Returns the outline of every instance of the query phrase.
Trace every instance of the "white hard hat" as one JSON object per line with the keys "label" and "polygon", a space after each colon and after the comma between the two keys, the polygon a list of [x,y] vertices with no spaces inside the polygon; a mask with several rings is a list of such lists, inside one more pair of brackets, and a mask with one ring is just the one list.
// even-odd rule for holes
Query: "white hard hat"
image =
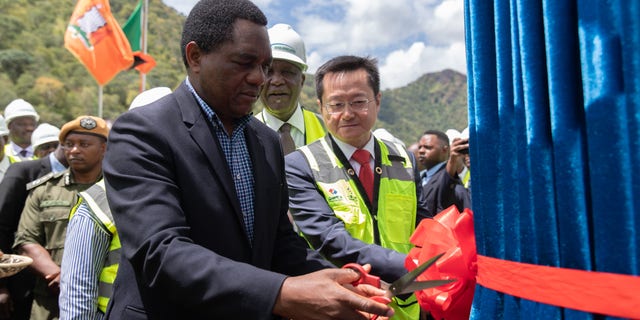
{"label": "white hard hat", "polygon": [[142,106],[149,104],[167,95],[172,93],[171,89],[167,87],[155,87],[144,91],[138,94],[133,100],[130,105],[129,110]]}
{"label": "white hard hat", "polygon": [[383,128],[379,128],[373,131],[374,136],[378,138],[379,139],[386,140],[392,142],[397,143],[403,146],[404,148],[405,144],[402,140],[401,140],[392,135],[392,134],[385,129]]}
{"label": "white hard hat", "polygon": [[291,62],[299,67],[303,72],[307,70],[305,45],[301,37],[290,25],[284,24],[276,24],[268,30],[271,46],[273,59],[282,59]]}
{"label": "white hard hat", "polygon": [[454,139],[459,138],[461,137],[461,133],[455,129],[449,129],[444,133],[447,135],[450,144],[452,143]]}
{"label": "white hard hat", "polygon": [[469,127],[466,127],[461,133],[461,138],[466,139],[470,138],[469,137]]}
{"label": "white hard hat", "polygon": [[[4,136],[9,135],[9,131],[4,118],[1,114],[0,117],[0,137]],[[2,147],[1,145],[0,147]]]}
{"label": "white hard hat", "polygon": [[34,150],[38,148],[37,147],[50,142],[59,142],[59,137],[60,129],[50,124],[46,123],[42,123],[34,130],[31,136],[31,144]]}
{"label": "white hard hat", "polygon": [[39,116],[35,109],[31,104],[26,101],[22,99],[16,99],[7,105],[4,111],[4,116],[8,125],[13,119],[20,117],[26,116],[30,116],[34,118],[36,122],[39,120]]}

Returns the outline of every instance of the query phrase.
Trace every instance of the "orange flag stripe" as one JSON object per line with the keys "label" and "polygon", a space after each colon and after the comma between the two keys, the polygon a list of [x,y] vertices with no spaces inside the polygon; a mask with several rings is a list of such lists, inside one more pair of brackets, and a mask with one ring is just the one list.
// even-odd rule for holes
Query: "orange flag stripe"
{"label": "orange flag stripe", "polygon": [[72,15],[64,37],[65,47],[81,61],[99,84],[104,85],[114,78],[121,71],[127,69],[131,66],[134,60],[130,45],[121,28],[111,13],[110,6],[108,0],[79,0]]}

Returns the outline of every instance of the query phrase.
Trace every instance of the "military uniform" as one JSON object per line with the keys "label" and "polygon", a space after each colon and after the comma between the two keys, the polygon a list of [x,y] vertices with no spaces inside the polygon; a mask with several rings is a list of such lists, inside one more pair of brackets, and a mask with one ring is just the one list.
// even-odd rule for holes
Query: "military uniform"
{"label": "military uniform", "polygon": [[[59,173],[50,173],[28,184],[27,188],[30,192],[23,210],[15,237],[14,250],[24,244],[35,243],[42,245],[49,253],[56,264],[60,265],[62,261],[65,237],[69,214],[73,206],[77,203],[78,193],[87,189],[94,184],[79,184],[74,182],[71,172],[67,170]],[[31,320],[48,319],[57,319],[59,312],[57,294],[53,294],[48,290],[47,281],[38,276],[34,290],[34,300],[31,315]],[[96,180],[101,180],[101,176]]]}

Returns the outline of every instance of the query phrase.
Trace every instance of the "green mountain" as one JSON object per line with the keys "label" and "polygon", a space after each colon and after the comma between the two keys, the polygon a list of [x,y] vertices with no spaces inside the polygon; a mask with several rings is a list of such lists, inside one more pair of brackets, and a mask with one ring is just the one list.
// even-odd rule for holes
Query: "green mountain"
{"label": "green mountain", "polygon": [[[73,0],[58,0],[54,1],[36,0],[0,0],[0,105],[2,109],[15,98],[23,98],[33,104],[41,115],[41,121],[51,123],[58,126],[82,114],[98,114],[98,85],[82,64],[64,47],[64,33],[77,1]],[[161,86],[176,87],[184,78],[184,70],[179,47],[180,33],[185,17],[172,8],[166,6],[160,1],[150,1],[149,14],[148,52],[156,59],[157,65],[147,76],[147,87]],[[104,87],[103,103],[104,109],[104,117],[112,119],[127,109],[130,102],[140,90],[140,76],[136,70],[122,72]],[[111,1],[111,11],[121,26],[133,11],[138,1]]]}
{"label": "green mountain", "polygon": [[[85,68],[64,46],[64,33],[77,1],[71,0],[46,1],[42,0],[0,0],[0,110],[15,98],[23,98],[33,104],[41,115],[41,122],[48,122],[59,126],[81,114],[98,114],[98,85]],[[464,75],[451,70],[445,70],[441,72],[427,74],[404,87],[383,91],[383,99],[377,127],[382,127],[409,144],[417,140],[421,132],[430,129],[445,130],[449,128],[460,130],[467,126],[466,79]],[[179,42],[184,15],[156,0],[150,1],[149,14],[148,52],[155,58],[157,65],[146,77],[146,88],[158,86],[176,87],[184,80],[185,72],[180,53]],[[122,72],[104,87],[103,100],[103,116],[108,119],[113,119],[126,110],[130,102],[140,90],[140,75],[134,70]],[[113,15],[122,25],[135,8],[137,1],[114,1],[110,2]],[[317,111],[313,75],[308,75],[301,97],[303,105]]]}

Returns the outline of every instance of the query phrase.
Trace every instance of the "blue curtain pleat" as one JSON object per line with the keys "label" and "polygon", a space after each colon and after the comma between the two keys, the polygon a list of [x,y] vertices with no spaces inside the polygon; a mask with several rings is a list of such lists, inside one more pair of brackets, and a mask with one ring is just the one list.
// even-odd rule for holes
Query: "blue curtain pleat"
{"label": "blue curtain pleat", "polygon": [[[588,195],[586,173],[588,169],[584,167],[586,155],[586,138],[583,125],[585,118],[580,88],[581,78],[579,52],[577,25],[577,9],[574,1],[562,1],[550,0],[543,3],[545,14],[545,27],[548,68],[550,105],[554,155],[554,161],[556,180],[556,197],[563,200],[555,203],[558,213],[560,265],[570,268],[586,270],[592,270],[590,241],[589,236],[590,221],[587,201]],[[593,316],[587,313],[573,310],[564,309],[564,319],[593,319]]]}
{"label": "blue curtain pleat", "polygon": [[634,207],[632,199],[631,166],[628,113],[627,97],[625,93],[623,62],[625,55],[638,56],[635,52],[622,51],[621,30],[627,26],[622,26],[621,12],[628,8],[617,1],[604,2],[598,1],[581,1],[578,5],[582,68],[583,78],[582,87],[586,119],[591,188],[593,210],[595,269],[601,271],[629,274],[638,274],[637,241],[628,241],[637,238],[634,220]]}
{"label": "blue curtain pleat", "polygon": [[[640,172],[640,44],[640,0],[605,1],[545,0],[539,2],[526,0],[465,0],[465,31],[467,50],[468,86],[474,217],[478,253],[498,258],[550,266],[637,275],[640,235],[636,228],[640,222],[640,176],[634,173]],[[602,317],[579,311],[559,308],[503,294],[477,285],[471,315],[472,319],[593,319]]]}
{"label": "blue curtain pleat", "polygon": [[[465,4],[466,46],[476,48],[473,52],[467,50],[467,73],[477,75],[474,79],[469,78],[468,92],[469,102],[469,115],[470,141],[491,141],[486,144],[486,148],[478,148],[472,143],[470,147],[470,152],[472,167],[479,172],[474,175],[475,182],[487,186],[482,188],[473,188],[473,198],[488,198],[503,197],[497,192],[502,180],[495,174],[500,174],[498,170],[494,170],[495,163],[498,163],[501,152],[499,148],[500,135],[496,135],[495,128],[499,128],[497,109],[483,108],[475,108],[476,105],[495,105],[497,101],[496,64],[494,45],[496,40],[494,30],[491,24],[485,24],[480,17],[493,17],[493,3],[468,0]],[[478,208],[475,218],[476,237],[482,237],[482,240],[476,242],[479,250],[500,257],[504,257],[504,248],[502,220],[502,201],[479,201],[474,204],[474,208]],[[482,313],[489,313],[496,319],[503,319],[497,314],[502,314],[502,295],[494,291],[487,290],[480,286],[476,286],[474,300],[480,301],[472,308],[471,317],[477,314],[482,319]],[[475,161],[486,155],[488,161],[484,162]],[[494,229],[494,233],[485,233],[480,230]]]}
{"label": "blue curtain pleat", "polygon": [[[640,58],[640,20],[639,16],[640,8],[640,1],[628,1],[621,3],[622,28],[621,32],[622,36],[623,63],[625,90],[627,94],[627,118],[629,122],[630,152],[630,159],[631,173],[640,171],[640,107]],[[632,197],[634,212],[633,228],[635,237],[631,236],[630,237],[635,245],[635,274],[640,273],[640,268],[638,259],[640,259],[640,214],[637,213],[640,211],[640,177],[634,174],[630,174],[632,181]]]}
{"label": "blue curtain pleat", "polygon": [[[531,235],[533,241],[521,243],[522,251],[527,253],[522,255],[519,261],[547,265],[558,265],[557,252],[557,226],[553,192],[554,188],[553,167],[549,121],[548,96],[546,76],[546,60],[544,52],[544,35],[541,17],[541,2],[526,1],[515,1],[518,30],[527,30],[518,34],[521,70],[524,116],[526,140],[521,146],[525,146],[523,169],[529,178],[520,182],[527,190],[526,194],[528,206],[521,208],[520,214],[527,216],[527,224],[521,226],[521,230],[526,229]],[[559,316],[557,308],[528,301],[521,301],[520,319],[535,314],[544,319],[557,319]]]}

